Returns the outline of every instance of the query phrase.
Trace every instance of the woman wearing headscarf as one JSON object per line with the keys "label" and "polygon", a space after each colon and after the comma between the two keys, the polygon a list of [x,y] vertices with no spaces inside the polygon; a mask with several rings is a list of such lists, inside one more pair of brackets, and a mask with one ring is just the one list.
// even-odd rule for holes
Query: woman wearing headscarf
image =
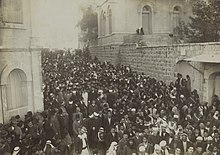
{"label": "woman wearing headscarf", "polygon": [[112,142],[109,148],[106,153],[106,155],[116,155],[117,153],[117,149],[118,145],[117,142]]}
{"label": "woman wearing headscarf", "polygon": [[80,130],[79,128],[79,134],[76,139],[75,144],[76,144],[75,149],[77,155],[89,155],[88,146],[87,134],[85,133],[87,132],[85,128],[83,126]]}

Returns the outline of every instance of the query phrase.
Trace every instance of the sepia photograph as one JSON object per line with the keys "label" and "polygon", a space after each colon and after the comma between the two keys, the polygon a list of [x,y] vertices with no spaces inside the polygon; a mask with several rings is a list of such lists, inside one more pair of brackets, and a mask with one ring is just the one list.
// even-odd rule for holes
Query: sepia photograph
{"label": "sepia photograph", "polygon": [[0,0],[0,155],[220,155],[220,15],[220,0]]}

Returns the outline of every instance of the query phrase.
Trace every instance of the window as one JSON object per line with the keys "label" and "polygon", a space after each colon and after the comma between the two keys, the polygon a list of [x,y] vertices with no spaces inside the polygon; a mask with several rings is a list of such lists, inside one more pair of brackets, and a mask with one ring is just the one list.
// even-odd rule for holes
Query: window
{"label": "window", "polygon": [[100,36],[102,36],[103,32],[103,12],[102,10],[100,17],[100,24],[99,22],[100,26]]}
{"label": "window", "polygon": [[2,0],[1,2],[2,10],[3,22],[10,23],[15,23],[22,24],[23,22],[23,5],[22,0]]}
{"label": "window", "polygon": [[181,8],[179,6],[175,6],[173,10],[173,29],[174,29],[178,26],[181,19]]}
{"label": "window", "polygon": [[12,110],[17,108],[27,106],[28,104],[28,100],[27,93],[28,95],[27,88],[27,79],[25,74],[22,70],[18,69],[14,69],[16,70],[11,71],[8,77],[7,82],[7,98],[8,110]]}
{"label": "window", "polygon": [[105,36],[106,34],[106,13],[104,11],[103,15],[102,20],[103,18],[102,23],[102,35]]}
{"label": "window", "polygon": [[113,33],[112,32],[112,12],[110,8],[109,7],[108,14],[108,18],[109,22],[108,20],[109,28],[109,34]]}
{"label": "window", "polygon": [[148,6],[144,6],[142,10],[142,25],[144,32],[144,34],[152,34],[152,11],[150,7]]}

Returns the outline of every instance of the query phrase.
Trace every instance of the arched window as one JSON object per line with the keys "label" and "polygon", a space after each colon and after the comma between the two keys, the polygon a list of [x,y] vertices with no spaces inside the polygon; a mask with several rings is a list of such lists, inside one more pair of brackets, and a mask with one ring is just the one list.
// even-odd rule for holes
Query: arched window
{"label": "arched window", "polygon": [[109,7],[108,14],[108,18],[109,30],[109,34],[113,33],[112,32],[112,12],[110,8]]}
{"label": "arched window", "polygon": [[2,3],[1,6],[2,6],[2,10],[3,22],[10,23],[15,23],[22,24],[23,22],[23,5],[22,0],[1,0],[0,2]]}
{"label": "arched window", "polygon": [[173,29],[174,29],[178,26],[181,19],[181,7],[177,6],[175,6],[173,10]]}
{"label": "arched window", "polygon": [[19,69],[14,69],[16,70],[11,71],[8,77],[7,82],[7,106],[8,110],[12,110],[17,108],[27,106],[28,104],[28,98],[27,93],[28,95],[27,86],[27,79],[26,75],[23,71]]}
{"label": "arched window", "polygon": [[100,36],[104,35],[103,34],[103,11],[101,11],[100,18]]}
{"label": "arched window", "polygon": [[146,6],[143,7],[142,12],[142,25],[144,32],[144,34],[152,34],[152,11],[150,7],[146,5]]}
{"label": "arched window", "polygon": [[105,36],[106,34],[106,13],[104,11],[103,16],[103,21],[102,19],[103,23],[102,21],[103,25],[102,23],[102,31],[103,29],[102,33],[103,31],[102,35]]}

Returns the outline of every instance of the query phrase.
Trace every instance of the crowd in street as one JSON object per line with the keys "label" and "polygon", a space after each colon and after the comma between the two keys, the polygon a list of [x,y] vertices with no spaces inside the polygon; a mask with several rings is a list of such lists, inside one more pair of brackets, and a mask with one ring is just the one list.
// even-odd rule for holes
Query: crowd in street
{"label": "crowd in street", "polygon": [[71,155],[135,155],[220,155],[220,123],[219,119],[220,101],[217,95],[213,96],[212,103],[202,103],[196,90],[191,87],[191,81],[190,76],[183,77],[179,72],[177,75],[177,79],[168,85],[164,81],[160,81],[143,73],[139,73],[134,71],[128,66],[119,65],[115,66],[107,62],[101,62],[96,58],[92,59],[87,50],[83,51],[52,51],[42,52],[42,64],[44,107],[45,111],[37,113],[27,112],[24,118],[18,115],[11,118],[10,123],[6,124],[0,124],[0,155],[7,155],[11,154],[16,155]]}

